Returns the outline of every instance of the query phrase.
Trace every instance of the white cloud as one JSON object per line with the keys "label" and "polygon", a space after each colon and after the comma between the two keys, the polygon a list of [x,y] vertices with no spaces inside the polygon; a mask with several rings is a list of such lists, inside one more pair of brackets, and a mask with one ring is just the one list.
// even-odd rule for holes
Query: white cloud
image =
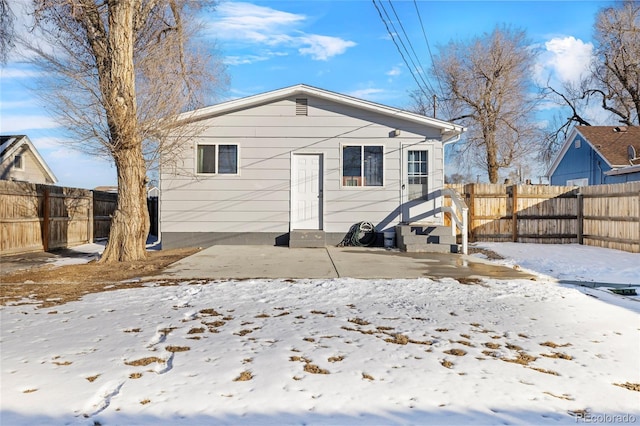
{"label": "white cloud", "polygon": [[230,39],[243,38],[258,42],[273,43],[277,44],[282,33],[296,24],[305,20],[306,16],[279,11],[266,7],[259,6],[254,4],[241,2],[223,2],[218,7],[217,11],[221,18],[215,22],[216,36],[223,38],[232,38]]}
{"label": "white cloud", "polygon": [[250,64],[263,61],[270,59],[270,56],[250,55],[243,56],[224,56],[224,63],[227,65],[241,65]]}
{"label": "white cloud", "polygon": [[0,116],[6,114],[6,111],[14,111],[21,108],[39,108],[40,106],[32,99],[23,99],[17,100],[9,97],[5,95],[0,103]]}
{"label": "white cloud", "polygon": [[403,72],[402,71],[400,66],[393,66],[391,70],[389,70],[386,74],[387,76],[394,77],[399,75]]}
{"label": "white cloud", "polygon": [[45,136],[43,137],[36,137],[30,138],[38,150],[57,150],[65,144],[66,140],[62,138],[53,136]]}
{"label": "white cloud", "polygon": [[50,117],[45,115],[10,115],[2,114],[0,121],[1,132],[7,134],[29,134],[28,130],[45,129],[53,129],[60,128],[60,125]]}
{"label": "white cloud", "polygon": [[260,54],[252,54],[233,56],[224,56],[224,63],[227,65],[241,65],[250,64],[258,62],[266,61],[274,57],[281,56],[286,56],[289,54],[285,52],[265,51]]}
{"label": "white cloud", "polygon": [[299,48],[299,52],[303,55],[310,55],[315,60],[328,60],[330,57],[342,54],[350,47],[356,46],[356,42],[348,41],[336,37],[317,35],[306,35],[298,38],[300,41],[308,47]]}
{"label": "white cloud", "polygon": [[0,79],[29,78],[40,77],[41,73],[32,69],[25,69],[13,67],[8,67],[6,68],[0,68]]}
{"label": "white cloud", "polygon": [[555,37],[545,43],[545,51],[541,56],[537,68],[537,78],[541,83],[545,83],[549,78],[561,82],[577,83],[588,69],[592,56],[593,48],[593,44],[584,42],[571,36],[565,37]]}
{"label": "white cloud", "polygon": [[[299,29],[307,19],[305,15],[286,12],[245,2],[224,2],[218,6],[216,17],[211,24],[209,31],[210,35],[219,39],[250,44],[253,49],[257,47],[264,46],[271,48],[277,47],[281,49],[297,49],[301,55],[307,55],[316,60],[327,60],[334,56],[342,54],[349,48],[355,46],[355,42],[327,35],[305,33]],[[231,65],[247,63],[248,57],[242,61],[232,60],[226,62]],[[263,55],[259,54],[254,57],[262,59]]]}
{"label": "white cloud", "polygon": [[385,93],[385,89],[371,88],[364,89],[360,89],[349,92],[348,95],[356,98],[365,99],[375,99],[377,94],[378,95]]}

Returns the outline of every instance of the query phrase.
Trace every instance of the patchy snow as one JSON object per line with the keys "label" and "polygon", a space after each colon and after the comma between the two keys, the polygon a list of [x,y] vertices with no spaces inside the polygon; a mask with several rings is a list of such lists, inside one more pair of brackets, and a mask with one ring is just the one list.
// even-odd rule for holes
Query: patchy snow
{"label": "patchy snow", "polygon": [[[106,240],[80,245],[64,249],[58,252],[55,252],[55,257],[46,260],[47,264],[56,267],[68,265],[88,263],[93,260],[98,260],[104,251],[105,250]],[[146,249],[149,251],[161,250],[161,242],[154,236],[149,236],[146,245]]]}
{"label": "patchy snow", "polygon": [[53,258],[47,261],[48,264],[54,267],[58,267],[68,265],[88,263],[93,260],[98,260],[105,248],[105,243],[89,243],[86,244],[75,246],[62,251]]}
{"label": "patchy snow", "polygon": [[517,265],[529,271],[545,276],[568,281],[596,282],[640,285],[640,254],[576,244],[533,244],[511,243],[490,243],[484,242],[475,244],[474,246],[491,250],[506,258],[498,263],[510,266]]}
{"label": "patchy snow", "polygon": [[[29,305],[2,307],[0,421],[3,425],[75,424],[79,425],[232,424],[573,424],[586,421],[576,417],[586,412],[590,420],[602,423],[640,422],[639,393],[616,384],[640,384],[639,302],[600,290],[589,290],[623,304],[605,303],[603,298],[589,297],[580,288],[558,284],[555,278],[541,276],[537,281],[489,279],[467,286],[452,279],[382,280],[331,279],[323,280],[260,280],[209,282],[186,282],[171,286],[151,282],[143,287],[86,295],[83,300],[41,310]],[[554,269],[574,278],[581,275],[574,263],[562,265],[560,256],[545,264],[527,260],[538,255],[538,247],[496,246],[490,248],[508,257],[505,261],[549,275]],[[592,265],[593,276],[612,276],[599,269],[610,268],[620,259],[627,259],[627,253],[596,250],[583,252],[580,246],[567,246],[581,262]],[[632,255],[617,268],[623,277],[637,269],[639,255]]]}

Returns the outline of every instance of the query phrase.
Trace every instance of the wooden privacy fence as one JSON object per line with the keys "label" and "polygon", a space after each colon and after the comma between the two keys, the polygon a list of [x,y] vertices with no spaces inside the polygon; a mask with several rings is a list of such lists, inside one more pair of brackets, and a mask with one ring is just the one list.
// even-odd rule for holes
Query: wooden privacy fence
{"label": "wooden privacy fence", "polygon": [[102,238],[107,238],[109,235],[111,223],[111,216],[116,209],[117,199],[117,194],[107,192],[93,191],[93,236],[94,240]]}
{"label": "wooden privacy fence", "polygon": [[579,243],[589,245],[617,249],[636,253],[640,253],[640,182],[632,182],[628,183],[581,187],[579,192],[580,220],[581,228],[579,232]]}
{"label": "wooden privacy fence", "polygon": [[89,190],[7,181],[0,181],[0,253],[4,255],[36,251],[59,249],[92,242],[96,239],[108,236],[110,225],[110,216],[116,207],[117,195]]}
{"label": "wooden privacy fence", "polygon": [[581,187],[524,185],[476,184],[458,185],[448,185],[461,194],[469,208],[469,241],[503,242],[507,241],[537,243],[578,243],[622,250],[636,253],[640,252],[640,181],[630,183]]}

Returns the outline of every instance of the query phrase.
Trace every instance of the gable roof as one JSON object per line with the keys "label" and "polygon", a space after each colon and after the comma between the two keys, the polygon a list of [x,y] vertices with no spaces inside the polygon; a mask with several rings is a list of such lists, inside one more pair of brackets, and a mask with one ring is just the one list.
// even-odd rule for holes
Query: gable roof
{"label": "gable roof", "polygon": [[46,177],[53,183],[57,182],[57,178],[41,156],[36,148],[26,135],[2,135],[0,138],[0,162],[4,162],[6,158],[11,158],[25,148],[29,149],[41,167],[42,170]]}
{"label": "gable roof", "polygon": [[465,131],[465,127],[419,114],[345,95],[301,84],[243,98],[233,100],[181,114],[178,118],[179,121],[193,122],[242,109],[259,105],[296,95],[303,95],[312,96],[368,111],[379,113],[388,116],[403,119],[415,123],[440,129],[444,141],[459,135]]}
{"label": "gable roof", "polygon": [[579,134],[605,161],[611,169],[630,167],[632,166],[629,161],[627,151],[629,145],[635,146],[636,152],[640,153],[640,126],[631,126],[627,127],[619,126],[575,126],[565,141],[561,149],[558,153],[546,176],[551,176],[555,171],[564,156],[575,139]]}
{"label": "gable roof", "polygon": [[640,152],[640,126],[625,127],[597,126],[578,126],[578,130],[582,135],[602,156],[613,167],[630,166],[627,154],[627,149],[629,145],[633,145],[636,150]]}

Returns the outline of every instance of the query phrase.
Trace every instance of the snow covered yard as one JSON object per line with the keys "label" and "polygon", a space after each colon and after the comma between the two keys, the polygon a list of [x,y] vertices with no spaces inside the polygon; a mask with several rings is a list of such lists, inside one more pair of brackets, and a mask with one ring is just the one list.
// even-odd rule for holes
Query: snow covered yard
{"label": "snow covered yard", "polygon": [[[598,249],[580,253],[573,264],[565,266],[553,246],[547,246],[547,257],[556,260],[537,281],[487,279],[471,285],[452,280],[357,280],[353,279],[187,282],[170,286],[157,281],[145,287],[86,295],[82,300],[43,310],[27,304],[1,308],[1,421],[2,425],[71,424],[89,425],[210,424],[572,424],[589,420],[600,423],[640,423],[640,302],[603,291],[558,285],[547,270],[578,271],[577,264],[594,265],[592,271],[599,274],[598,259],[611,255],[623,266],[607,277],[618,279],[640,276],[640,256]],[[515,263],[535,271],[537,248],[515,253],[516,248],[498,245],[492,248],[508,257],[502,263]]]}

